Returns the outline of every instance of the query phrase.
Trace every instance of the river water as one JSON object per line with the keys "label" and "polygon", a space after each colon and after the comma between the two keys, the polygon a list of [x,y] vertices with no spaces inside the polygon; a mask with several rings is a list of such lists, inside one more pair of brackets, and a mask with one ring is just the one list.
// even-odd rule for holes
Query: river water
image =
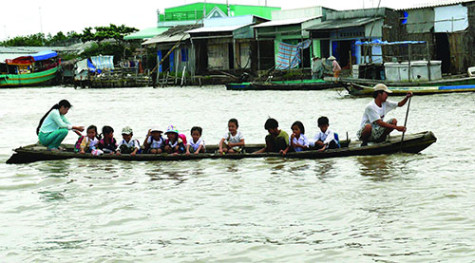
{"label": "river water", "polygon": [[[0,90],[2,101],[0,108],[0,262],[302,262],[475,262],[475,159],[474,142],[475,93],[450,94],[413,97],[408,120],[408,133],[432,130],[439,140],[420,154],[401,154],[364,157],[350,157],[319,160],[287,160],[278,158],[234,160],[211,160],[164,162],[141,162],[81,160],[47,161],[21,165],[4,164],[15,147],[36,142],[35,129],[38,121],[53,104],[66,97],[73,105],[67,116],[76,125],[113,125],[118,139],[122,127],[129,124],[134,130],[134,136],[142,142],[149,127],[158,126],[163,128],[172,123],[188,135],[190,127],[197,125],[203,127],[203,137],[207,144],[216,144],[226,131],[228,118],[237,118],[247,143],[261,143],[266,134],[263,125],[268,116],[278,119],[281,128],[289,132],[292,121],[300,120],[305,124],[308,137],[316,133],[318,116],[329,116],[331,128],[345,138],[347,130],[353,140],[365,106],[371,98],[350,98],[334,90],[320,91],[226,91],[223,85],[209,87],[75,90],[68,87],[9,89]],[[391,112],[387,117],[394,117],[403,123],[407,109],[403,107]],[[71,132],[64,142],[74,143],[76,136]]]}

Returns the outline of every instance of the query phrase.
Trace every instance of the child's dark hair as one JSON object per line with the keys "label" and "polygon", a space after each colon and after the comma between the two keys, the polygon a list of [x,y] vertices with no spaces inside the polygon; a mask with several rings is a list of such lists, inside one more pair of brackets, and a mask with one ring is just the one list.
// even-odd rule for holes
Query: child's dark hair
{"label": "child's dark hair", "polygon": [[274,129],[278,128],[279,124],[278,126],[278,121],[276,119],[270,118],[266,120],[264,127],[266,130],[270,129]]}
{"label": "child's dark hair", "polygon": [[86,131],[93,130],[95,131],[96,135],[95,137],[99,139],[100,139],[97,129],[98,128],[94,125],[90,125],[86,130]]}
{"label": "child's dark hair", "polygon": [[99,139],[102,139],[106,137],[103,135],[108,134],[109,134],[114,132],[114,129],[110,126],[106,126],[108,125],[102,127],[102,132],[99,136]]}
{"label": "child's dark hair", "polygon": [[190,134],[194,133],[192,132],[194,131],[198,131],[201,137],[202,133],[202,128],[198,126],[195,126],[191,128]]}
{"label": "child's dark hair", "polygon": [[72,106],[69,101],[68,101],[64,99],[60,101],[58,101],[60,102],[52,106],[48,112],[46,112],[46,113],[41,119],[38,126],[37,125],[36,133],[39,134],[39,131],[45,119],[48,115],[53,109],[58,109],[58,110],[62,107],[68,108],[68,109],[72,107]]}
{"label": "child's dark hair", "polygon": [[238,128],[239,127],[238,120],[234,118],[232,118],[228,121],[228,125],[230,123],[235,123],[236,127]]}
{"label": "child's dark hair", "polygon": [[108,125],[104,126],[103,126],[102,130],[102,134],[109,134],[114,132],[114,129],[110,126],[106,126]]}
{"label": "child's dark hair", "polygon": [[303,123],[300,121],[295,121],[291,126],[290,128],[292,129],[293,126],[297,126],[300,130],[302,134],[305,134],[305,129]]}
{"label": "child's dark hair", "polygon": [[321,116],[320,118],[319,116],[317,123],[318,121],[318,127],[325,125],[329,125],[329,119],[327,117],[323,116]]}

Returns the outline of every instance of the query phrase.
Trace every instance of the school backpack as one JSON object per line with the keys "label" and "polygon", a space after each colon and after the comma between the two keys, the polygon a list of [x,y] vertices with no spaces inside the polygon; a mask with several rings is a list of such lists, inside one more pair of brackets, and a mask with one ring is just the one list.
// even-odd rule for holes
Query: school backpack
{"label": "school backpack", "polygon": [[79,137],[75,144],[74,151],[75,152],[80,152],[81,149],[80,146],[85,137],[86,136],[79,136]]}

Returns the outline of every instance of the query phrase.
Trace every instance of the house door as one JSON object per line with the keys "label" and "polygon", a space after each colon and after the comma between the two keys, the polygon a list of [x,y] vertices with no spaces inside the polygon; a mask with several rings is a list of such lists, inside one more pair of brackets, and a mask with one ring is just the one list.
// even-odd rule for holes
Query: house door
{"label": "house door", "polygon": [[436,59],[442,61],[442,63],[441,67],[442,73],[449,73],[450,71],[450,50],[448,36],[446,33],[437,33],[435,34],[436,46]]}
{"label": "house door", "polygon": [[[335,57],[339,63],[342,68],[350,68],[350,55],[354,55],[354,45],[355,41],[353,40],[344,40],[342,41],[334,41],[332,44],[332,53]],[[353,63],[355,62],[353,59]]]}

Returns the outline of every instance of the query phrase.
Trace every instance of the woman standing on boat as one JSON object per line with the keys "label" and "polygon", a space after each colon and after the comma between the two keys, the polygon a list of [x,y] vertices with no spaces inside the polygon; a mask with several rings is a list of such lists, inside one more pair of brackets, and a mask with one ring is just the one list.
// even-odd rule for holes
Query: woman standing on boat
{"label": "woman standing on boat", "polygon": [[57,104],[56,104],[44,115],[40,121],[36,131],[40,143],[45,146],[50,150],[54,151],[58,151],[58,148],[67,135],[69,130],[76,130],[82,132],[85,128],[82,126],[74,126],[69,122],[65,116],[68,112],[72,105],[66,100],[62,100]]}

